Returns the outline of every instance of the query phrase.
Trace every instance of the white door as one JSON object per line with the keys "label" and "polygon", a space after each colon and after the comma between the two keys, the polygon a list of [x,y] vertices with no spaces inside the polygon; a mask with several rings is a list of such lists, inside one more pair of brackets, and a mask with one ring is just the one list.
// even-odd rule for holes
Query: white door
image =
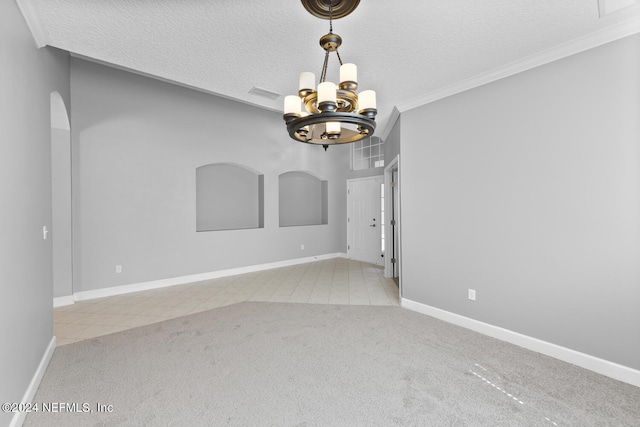
{"label": "white door", "polygon": [[383,265],[381,242],[381,227],[382,223],[381,212],[381,201],[383,186],[383,176],[367,178],[347,180],[348,192],[348,220],[347,233],[348,257],[352,259],[378,265]]}

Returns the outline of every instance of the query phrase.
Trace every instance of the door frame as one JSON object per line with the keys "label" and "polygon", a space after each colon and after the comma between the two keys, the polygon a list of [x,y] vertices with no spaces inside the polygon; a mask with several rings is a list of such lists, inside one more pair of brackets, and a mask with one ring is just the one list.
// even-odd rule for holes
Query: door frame
{"label": "door frame", "polygon": [[[385,200],[385,213],[394,212],[394,218],[396,222],[395,227],[395,232],[397,235],[397,248],[396,246],[397,269],[399,280],[399,289],[401,299],[402,297],[402,270],[401,241],[402,237],[401,228],[401,184],[400,161],[400,156],[398,155],[384,168]],[[393,277],[393,267],[391,261],[392,257],[386,255],[393,253],[394,238],[388,238],[392,235],[385,230],[385,247],[384,270],[384,276],[389,278]],[[387,192],[391,187],[391,183],[393,179],[393,172],[397,170],[397,179],[395,189],[395,197],[397,200],[395,211],[393,205],[394,202],[393,197],[387,197]],[[385,220],[385,226],[389,228],[391,219],[387,214]]]}

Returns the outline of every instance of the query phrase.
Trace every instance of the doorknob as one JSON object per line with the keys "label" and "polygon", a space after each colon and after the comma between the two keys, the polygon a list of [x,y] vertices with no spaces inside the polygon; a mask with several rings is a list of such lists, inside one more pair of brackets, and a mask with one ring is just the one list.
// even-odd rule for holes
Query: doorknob
{"label": "doorknob", "polygon": [[372,224],[372,225],[369,226],[371,227],[376,227],[376,224]]}

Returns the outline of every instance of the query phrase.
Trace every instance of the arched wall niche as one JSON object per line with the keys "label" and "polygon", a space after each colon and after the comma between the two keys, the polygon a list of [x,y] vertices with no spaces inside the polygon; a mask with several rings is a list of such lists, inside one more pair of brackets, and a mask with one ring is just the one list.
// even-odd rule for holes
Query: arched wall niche
{"label": "arched wall niche", "polygon": [[316,225],[321,225],[328,224],[328,181],[312,173],[305,171],[289,171],[279,175],[279,226],[282,227]]}
{"label": "arched wall niche", "polygon": [[228,163],[214,163],[196,167],[196,232],[209,231],[264,228],[264,176],[257,171],[243,165]]}

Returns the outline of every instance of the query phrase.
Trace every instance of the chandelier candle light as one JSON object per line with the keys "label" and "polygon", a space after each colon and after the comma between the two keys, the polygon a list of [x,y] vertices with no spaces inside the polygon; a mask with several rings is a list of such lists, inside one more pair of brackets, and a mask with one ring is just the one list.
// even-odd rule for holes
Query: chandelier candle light
{"label": "chandelier candle light", "polygon": [[[330,32],[320,38],[320,45],[325,51],[325,57],[319,83],[316,90],[316,78],[313,72],[304,72],[300,74],[298,95],[286,96],[284,102],[284,118],[290,138],[302,142],[323,145],[326,151],[328,145],[351,143],[373,135],[376,126],[375,119],[377,113],[375,90],[366,90],[356,94],[358,84],[356,64],[343,63],[338,52],[342,40],[340,36],[333,33],[332,22],[335,13],[336,19],[348,15],[357,7],[359,0],[302,0],[304,7],[313,15],[330,20]],[[325,80],[330,52],[335,52],[340,64],[339,85]]]}

